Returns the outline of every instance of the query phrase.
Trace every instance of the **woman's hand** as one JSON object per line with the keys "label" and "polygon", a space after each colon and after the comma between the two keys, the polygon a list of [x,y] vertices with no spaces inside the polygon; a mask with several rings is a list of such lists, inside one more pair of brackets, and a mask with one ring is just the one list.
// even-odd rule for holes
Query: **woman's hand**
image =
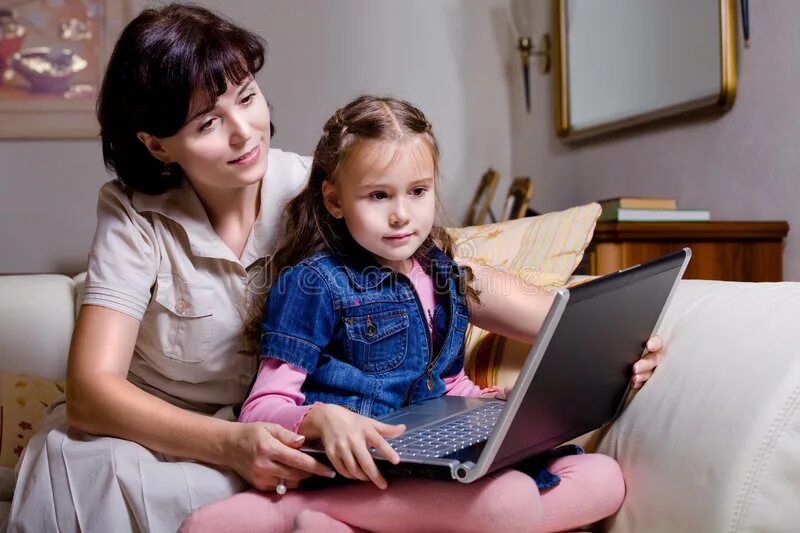
{"label": "woman's hand", "polygon": [[385,439],[397,437],[405,431],[405,425],[388,425],[350,411],[345,408],[331,404],[317,404],[309,411],[301,425],[301,431],[309,437],[320,438],[324,446],[326,453],[332,464],[339,473],[347,478],[373,482],[379,488],[384,489],[389,485],[379,471],[370,452],[370,448],[374,448],[393,464],[397,464],[400,459],[397,453]]}
{"label": "woman's hand", "polygon": [[298,450],[305,438],[277,424],[256,422],[257,423],[234,423],[226,443],[225,457],[231,458],[228,465],[258,490],[273,490],[283,480],[287,488],[296,488],[301,480],[314,474],[329,477],[335,476],[334,472],[307,454]]}
{"label": "woman's hand", "polygon": [[632,381],[634,389],[639,389],[651,376],[656,367],[660,362],[662,354],[663,344],[661,337],[656,335],[650,338],[647,342],[645,355],[637,362],[633,366],[633,376]]}
{"label": "woman's hand", "polygon": [[501,400],[505,401],[509,398],[513,388],[513,384],[512,386],[501,387],[497,386],[486,389],[480,394],[480,398],[484,398]]}

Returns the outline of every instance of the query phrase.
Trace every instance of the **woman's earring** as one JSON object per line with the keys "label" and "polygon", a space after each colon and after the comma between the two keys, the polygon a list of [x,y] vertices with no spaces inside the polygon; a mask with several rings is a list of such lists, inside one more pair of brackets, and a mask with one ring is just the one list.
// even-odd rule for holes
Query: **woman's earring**
{"label": "woman's earring", "polygon": [[336,211],[331,215],[337,220],[342,218],[342,214],[340,211]]}
{"label": "woman's earring", "polygon": [[172,177],[172,171],[171,164],[169,163],[164,163],[164,167],[161,173],[161,177],[167,179],[168,179]]}

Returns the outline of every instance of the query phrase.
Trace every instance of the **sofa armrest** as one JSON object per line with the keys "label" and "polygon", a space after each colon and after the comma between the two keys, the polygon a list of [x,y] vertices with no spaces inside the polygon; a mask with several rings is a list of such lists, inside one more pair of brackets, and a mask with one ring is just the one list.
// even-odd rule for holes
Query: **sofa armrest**
{"label": "sofa armrest", "polygon": [[34,375],[49,379],[64,379],[70,340],[75,321],[75,282],[70,277],[59,275],[10,275],[0,277],[0,371]]}
{"label": "sofa armrest", "polygon": [[601,442],[600,451],[616,457],[624,472],[627,488],[626,502],[609,524],[613,531],[785,531],[800,524],[800,506],[796,505],[800,487],[800,373],[800,350],[796,339],[800,326],[800,283],[738,283],[703,281],[682,281],[660,329],[666,345],[662,363],[649,382],[637,394]]}

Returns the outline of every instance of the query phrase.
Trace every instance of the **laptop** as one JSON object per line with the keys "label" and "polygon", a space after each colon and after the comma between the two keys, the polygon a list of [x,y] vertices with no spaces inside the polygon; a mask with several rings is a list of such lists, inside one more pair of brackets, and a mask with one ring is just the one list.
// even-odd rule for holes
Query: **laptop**
{"label": "laptop", "polygon": [[[691,256],[691,249],[685,248],[672,254],[592,280],[572,288],[559,290],[507,401],[488,399],[445,396],[405,407],[379,418],[384,423],[407,425],[406,433],[388,441],[400,456],[401,462],[394,466],[373,449],[372,453],[381,472],[388,476],[401,475],[471,483],[487,474],[519,462],[600,427],[617,417],[631,391],[632,365],[644,354],[646,341],[658,328]],[[321,442],[309,442],[302,449],[328,465]]]}

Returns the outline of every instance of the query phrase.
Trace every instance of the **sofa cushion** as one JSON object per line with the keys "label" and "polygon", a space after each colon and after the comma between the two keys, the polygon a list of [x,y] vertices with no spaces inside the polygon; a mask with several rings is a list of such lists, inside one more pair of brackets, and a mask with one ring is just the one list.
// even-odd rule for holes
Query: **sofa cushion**
{"label": "sofa cushion", "polygon": [[7,526],[7,523],[10,512],[10,508],[11,506],[10,502],[0,501],[0,531],[4,531]]}
{"label": "sofa cushion", "polygon": [[5,300],[0,307],[0,466],[14,466],[22,449],[39,426],[46,408],[63,390],[63,381],[65,373],[68,350],[73,327],[75,310],[74,297],[75,282],[70,278],[62,275],[0,275],[0,292]]}
{"label": "sofa cushion", "polygon": [[36,377],[9,373],[0,373],[0,467],[14,467],[24,447],[32,436],[40,427],[45,410],[49,405],[64,393],[64,383]]}
{"label": "sofa cushion", "polygon": [[[0,502],[11,502],[13,494],[15,482],[15,474],[13,469],[9,467],[0,466]],[[2,519],[0,519],[0,531],[2,531]]]}
{"label": "sofa cushion", "polygon": [[75,305],[74,300],[74,281],[69,277],[61,275],[10,275],[0,277],[0,293],[4,299],[0,308],[0,372],[7,371],[27,374],[54,379],[63,379],[65,375],[68,350],[74,324]]}
{"label": "sofa cushion", "polygon": [[456,240],[457,255],[462,258],[515,273],[541,287],[559,288],[564,284],[581,261],[585,250],[591,240],[597,219],[601,210],[599,204],[594,203],[542,215],[477,226],[449,229]]}
{"label": "sofa cushion", "polygon": [[665,342],[663,361],[646,385],[638,392],[602,441],[600,451],[616,458],[625,476],[627,495],[620,511],[613,519],[613,531],[797,531],[800,523],[800,452],[800,352],[796,338],[800,327],[800,283],[741,283],[682,280],[659,331]]}
{"label": "sofa cushion", "polygon": [[[601,211],[599,204],[594,203],[548,214],[479,226],[450,229],[456,240],[457,255],[462,258],[514,273],[543,290],[555,291],[565,284],[581,261],[586,248],[591,240],[597,219]],[[501,337],[471,325],[467,335],[465,368],[467,372],[476,384],[482,387],[494,385],[513,385],[531,345]]]}

